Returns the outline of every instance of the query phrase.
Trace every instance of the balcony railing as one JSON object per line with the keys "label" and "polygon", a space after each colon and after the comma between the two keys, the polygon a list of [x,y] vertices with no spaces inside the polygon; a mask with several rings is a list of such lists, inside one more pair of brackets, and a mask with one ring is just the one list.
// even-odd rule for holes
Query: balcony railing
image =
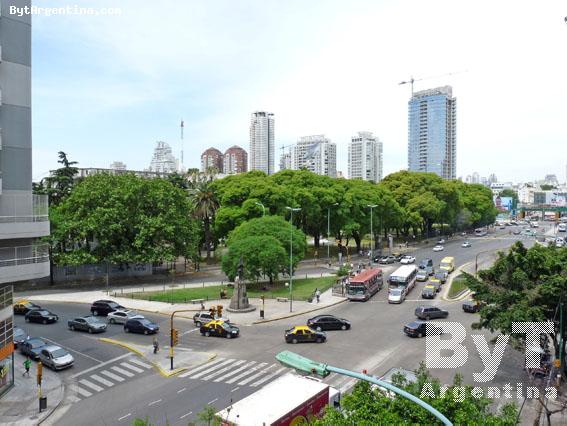
{"label": "balcony railing", "polygon": [[48,262],[49,260],[49,252],[47,244],[35,245],[0,248],[0,268],[3,267],[15,266]]}
{"label": "balcony railing", "polygon": [[28,195],[2,194],[0,197],[0,223],[38,222],[49,221],[48,212],[48,195],[42,195],[30,194]]}

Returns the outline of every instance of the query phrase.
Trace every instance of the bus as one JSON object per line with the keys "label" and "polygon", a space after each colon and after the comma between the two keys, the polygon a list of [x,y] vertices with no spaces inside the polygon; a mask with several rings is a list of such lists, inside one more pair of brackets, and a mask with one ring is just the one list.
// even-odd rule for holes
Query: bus
{"label": "bus", "polygon": [[355,301],[366,301],[382,288],[383,284],[383,274],[381,269],[377,268],[371,268],[363,271],[351,279],[350,280],[347,286],[347,299]]}
{"label": "bus", "polygon": [[480,237],[485,236],[487,235],[487,231],[486,228],[478,228],[476,229],[475,230],[475,236],[479,236]]}
{"label": "bus", "polygon": [[389,287],[390,288],[404,287],[406,290],[406,294],[412,290],[416,283],[417,269],[415,265],[403,265],[393,272],[388,279]]}

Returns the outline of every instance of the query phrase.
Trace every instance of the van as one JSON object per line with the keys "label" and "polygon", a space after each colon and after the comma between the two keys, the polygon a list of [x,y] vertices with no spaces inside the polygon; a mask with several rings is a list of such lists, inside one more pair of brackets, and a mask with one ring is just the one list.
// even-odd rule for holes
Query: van
{"label": "van", "polygon": [[455,268],[454,259],[454,257],[447,257],[443,258],[440,264],[440,268],[445,270],[449,273],[453,272]]}
{"label": "van", "polygon": [[428,275],[433,275],[435,271],[433,265],[433,260],[430,258],[426,258],[421,261],[419,265],[419,269],[421,269],[426,270]]}

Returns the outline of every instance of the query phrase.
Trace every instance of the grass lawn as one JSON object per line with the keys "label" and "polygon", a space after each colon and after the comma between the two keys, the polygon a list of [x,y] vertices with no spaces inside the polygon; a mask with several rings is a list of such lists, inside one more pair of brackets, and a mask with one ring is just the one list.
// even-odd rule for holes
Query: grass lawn
{"label": "grass lawn", "polygon": [[[140,299],[173,303],[185,303],[195,299],[216,300],[220,299],[220,291],[224,288],[227,292],[228,298],[232,297],[233,289],[225,286],[212,286],[208,287],[204,287],[181,289],[171,289],[163,291],[131,293],[130,297]],[[336,276],[315,278],[299,279],[293,279],[293,296],[294,300],[306,300],[313,295],[316,288],[323,292],[332,286],[337,280]],[[272,287],[268,287],[268,283],[247,283],[247,290],[249,298],[256,298],[263,294],[266,298],[289,297],[289,287],[285,287],[286,280],[282,280],[275,283]],[[262,285],[267,285],[267,290],[262,290]]]}
{"label": "grass lawn", "polygon": [[454,298],[466,289],[467,289],[466,282],[465,278],[461,275],[459,275],[452,280],[451,286],[448,293],[448,297],[450,298]]}

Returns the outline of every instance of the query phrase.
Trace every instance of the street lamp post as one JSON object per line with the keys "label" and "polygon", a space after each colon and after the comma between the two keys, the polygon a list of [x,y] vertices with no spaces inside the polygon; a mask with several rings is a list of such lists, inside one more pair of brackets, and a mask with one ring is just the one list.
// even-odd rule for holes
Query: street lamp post
{"label": "street lamp post", "polygon": [[292,302],[293,274],[292,265],[293,243],[293,212],[295,211],[299,211],[302,209],[298,208],[294,208],[286,206],[286,209],[290,210],[290,266],[289,270],[290,276],[290,282],[289,286],[290,296],[290,314],[292,311]]}
{"label": "street lamp post", "polygon": [[260,202],[255,202],[255,204],[261,206],[263,210],[263,216],[265,216],[265,206]]}
{"label": "street lamp post", "polygon": [[366,206],[370,208],[371,216],[371,252],[370,261],[373,262],[373,249],[374,243],[373,224],[373,208],[377,207],[377,205],[368,205]]}
{"label": "street lamp post", "polygon": [[327,262],[330,266],[330,243],[329,239],[330,233],[330,207],[333,206],[337,206],[338,204],[339,203],[335,203],[330,206],[328,206],[328,218],[327,237]]}

